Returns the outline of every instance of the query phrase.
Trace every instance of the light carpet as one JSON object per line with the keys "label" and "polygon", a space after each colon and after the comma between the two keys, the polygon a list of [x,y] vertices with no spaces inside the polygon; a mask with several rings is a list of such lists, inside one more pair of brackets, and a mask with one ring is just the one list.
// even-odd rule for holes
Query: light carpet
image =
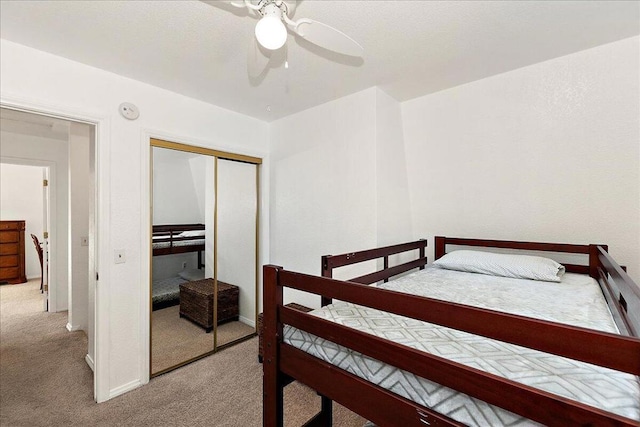
{"label": "light carpet", "polygon": [[[84,361],[88,342],[83,332],[71,332],[66,331],[67,313],[43,313],[38,281],[24,285],[0,285],[0,425],[10,427],[35,426],[205,426],[244,427],[261,425],[262,409],[262,366],[257,361],[257,338],[246,341],[186,366],[151,380],[149,384],[100,404],[93,402],[92,372]],[[285,426],[300,426],[318,410],[321,401],[315,392],[298,383],[292,383],[285,390]],[[365,420],[339,405],[334,406],[334,426],[361,427]]]}

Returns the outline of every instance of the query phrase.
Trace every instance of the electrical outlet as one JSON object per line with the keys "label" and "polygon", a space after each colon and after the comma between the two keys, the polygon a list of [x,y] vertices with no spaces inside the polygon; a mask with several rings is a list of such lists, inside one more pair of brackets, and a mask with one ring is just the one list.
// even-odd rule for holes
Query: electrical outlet
{"label": "electrical outlet", "polygon": [[183,270],[186,269],[187,265],[187,262],[182,262],[182,268]]}
{"label": "electrical outlet", "polygon": [[114,250],[114,263],[117,264],[125,263],[126,261],[125,253],[124,249],[116,249],[118,250]]}

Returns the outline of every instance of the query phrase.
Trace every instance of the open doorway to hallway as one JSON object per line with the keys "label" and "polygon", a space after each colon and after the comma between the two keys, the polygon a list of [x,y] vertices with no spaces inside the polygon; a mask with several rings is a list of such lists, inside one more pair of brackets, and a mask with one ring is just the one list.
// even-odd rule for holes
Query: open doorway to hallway
{"label": "open doorway to hallway", "polygon": [[49,212],[48,193],[46,185],[49,172],[49,167],[5,163],[0,165],[0,284],[18,284],[38,278],[40,282],[38,289],[42,295],[40,307],[42,311],[48,311],[48,306],[47,249],[45,245],[46,241],[44,237],[47,233]]}
{"label": "open doorway to hallway", "polygon": [[[40,311],[49,311],[47,319],[57,322],[66,320],[62,327],[70,332],[81,331],[86,337],[86,353],[82,356],[93,370],[95,357],[94,323],[95,307],[96,252],[95,208],[97,187],[95,176],[95,125],[5,108],[0,108],[0,192],[2,196],[0,207],[0,220],[24,221],[24,269],[28,283],[2,286],[20,287],[20,292],[29,292],[36,282],[35,292],[40,295],[40,277],[44,277],[43,289],[46,305],[42,304]],[[25,298],[10,298],[2,303],[3,310],[10,313],[21,309],[12,306],[24,303]],[[44,250],[42,269],[31,234],[37,238]],[[6,338],[13,335],[3,325],[0,345],[6,350]]]}

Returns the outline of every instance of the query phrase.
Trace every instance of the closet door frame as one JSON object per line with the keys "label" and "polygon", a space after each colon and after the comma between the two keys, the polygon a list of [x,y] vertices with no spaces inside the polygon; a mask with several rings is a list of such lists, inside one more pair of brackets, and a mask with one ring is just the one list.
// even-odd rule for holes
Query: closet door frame
{"label": "closet door frame", "polygon": [[[260,199],[261,195],[260,186],[260,171],[262,163],[262,158],[175,142],[151,137],[149,142],[150,157],[149,180],[150,184],[149,199],[149,236],[153,236],[153,148],[161,148],[211,156],[214,161],[214,191],[216,195],[214,206],[214,303],[213,316],[214,320],[213,331],[213,350],[207,352],[152,374],[153,361],[152,354],[153,337],[152,324],[152,277],[153,253],[152,240],[149,241],[150,250],[149,271],[149,294],[148,298],[149,304],[149,378],[155,377],[178,368],[215,353],[226,348],[247,340],[257,335],[257,319],[259,308],[259,257],[260,249],[259,245],[260,237]],[[218,346],[217,341],[217,281],[217,253],[218,247],[217,243],[218,199],[217,195],[218,191],[218,159],[240,162],[255,165],[256,204],[255,221],[256,226],[255,235],[255,298],[254,302],[255,310],[254,316],[255,322],[253,333]]]}

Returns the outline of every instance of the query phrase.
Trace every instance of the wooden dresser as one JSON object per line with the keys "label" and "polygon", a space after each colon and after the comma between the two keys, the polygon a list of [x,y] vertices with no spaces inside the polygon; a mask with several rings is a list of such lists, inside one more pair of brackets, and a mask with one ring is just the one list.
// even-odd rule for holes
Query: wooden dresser
{"label": "wooden dresser", "polygon": [[9,283],[13,284],[26,282],[25,267],[25,221],[0,221],[0,283]]}

